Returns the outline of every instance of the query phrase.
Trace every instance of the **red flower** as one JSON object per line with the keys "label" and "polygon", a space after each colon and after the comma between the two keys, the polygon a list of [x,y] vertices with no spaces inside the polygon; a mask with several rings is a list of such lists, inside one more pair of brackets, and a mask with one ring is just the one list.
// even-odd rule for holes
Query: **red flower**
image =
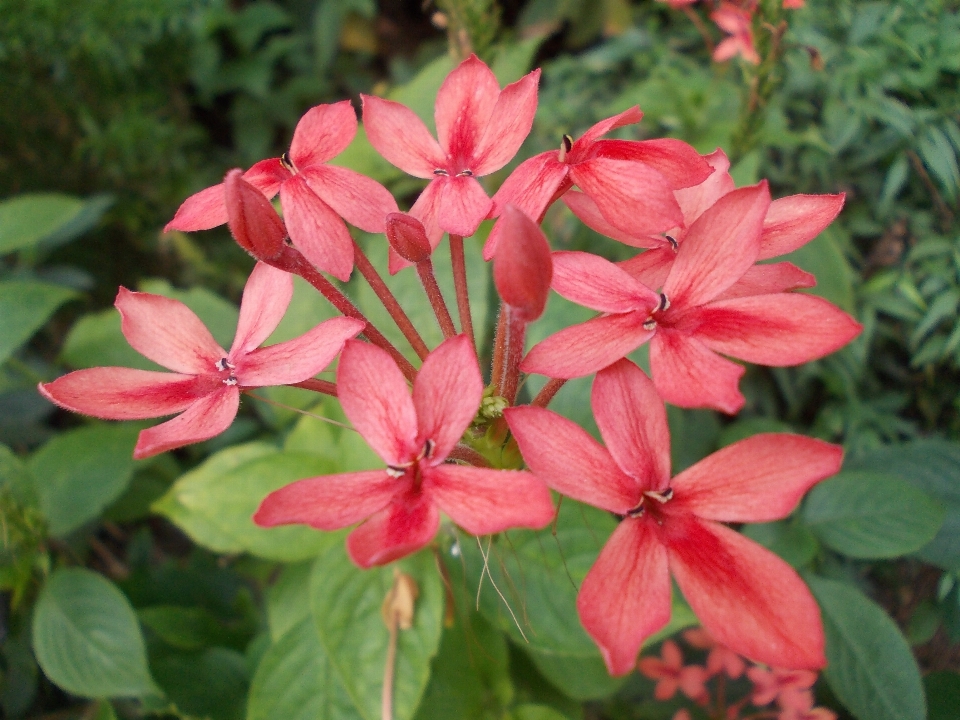
{"label": "red flower", "polygon": [[[326,164],[350,145],[357,129],[357,118],[349,100],[333,104],[316,106],[307,111],[297,125],[289,151],[281,157],[260,161],[243,174],[243,179],[271,198],[279,192],[287,230],[293,243],[312,264],[342,281],[348,280],[353,267],[354,251],[352,240],[342,218],[368,232],[383,233],[386,214],[398,210],[392,195],[379,183],[352,170]],[[228,221],[222,183],[193,195],[183,203],[165,230],[197,231],[216,227]]]}
{"label": "red flower", "polygon": [[556,491],[624,517],[582,583],[576,604],[584,627],[600,647],[611,674],[629,672],[643,640],[664,626],[670,618],[671,574],[709,634],[735,652],[758,661],[796,668],[819,668],[825,665],[823,631],[817,604],[799,576],[780,558],[720,522],[766,522],[787,516],[810,486],[839,471],[842,449],[815,439],[785,434],[760,434],[718,451],[670,480],[670,450],[665,408],[651,382],[639,368],[624,359],[597,374],[592,391],[592,409],[607,448],[600,445],[582,428],[555,413],[536,407],[507,408],[504,415],[531,470]]}
{"label": "red flower", "polygon": [[678,689],[694,701],[703,701],[708,695],[704,682],[708,679],[704,668],[696,665],[684,666],[682,654],[676,643],[671,640],[665,640],[661,647],[661,659],[643,656],[638,663],[638,670],[647,677],[658,681],[654,691],[654,698],[661,701],[672,699]]}
{"label": "red flower", "polygon": [[693,628],[683,631],[684,640],[692,646],[704,650],[709,650],[706,667],[708,675],[712,677],[723,672],[732,679],[736,679],[743,675],[746,668],[745,663],[739,655],[723,645],[716,643],[707,631],[702,628]]}
{"label": "red flower", "polygon": [[515,527],[543,528],[554,515],[549,492],[541,481],[528,472],[492,470],[444,463],[476,414],[484,390],[477,359],[468,337],[459,334],[443,343],[426,357],[414,383],[412,399],[400,370],[385,351],[360,341],[348,341],[338,367],[338,393],[345,415],[387,465],[386,469],[307,478],[275,491],[264,500],[253,519],[263,527],[301,522],[328,531],[366,520],[347,537],[348,553],[361,568],[384,564],[422,548],[432,540],[438,528],[440,509],[471,534],[483,535]]}
{"label": "red flower", "polygon": [[324,322],[298,338],[264,348],[258,348],[277,327],[292,297],[293,287],[291,275],[258,262],[245,287],[235,339],[229,353],[220,347],[197,316],[180,301],[157,295],[134,292],[121,288],[115,304],[122,317],[122,330],[131,347],[174,373],[165,373],[118,367],[101,367],[76,371],[38,387],[42,395],[65,409],[104,419],[126,420],[150,418],[180,413],[177,417],[141,432],[133,456],[139,459],[214,437],[228,428],[238,411],[240,389],[295,383],[310,378],[329,364],[341,349],[345,340],[359,334],[365,323],[351,318],[335,318]]}
{"label": "red flower", "polygon": [[723,62],[739,54],[748,62],[755,64],[760,64],[760,58],[754,46],[752,27],[752,13],[725,1],[718,9],[711,13],[711,18],[720,29],[730,35],[718,44],[713,53],[713,60],[717,62]]}
{"label": "red flower", "polygon": [[817,674],[808,670],[799,670],[774,667],[769,670],[759,667],[752,667],[747,670],[747,675],[752,682],[754,686],[751,696],[751,702],[758,707],[766,705],[776,700],[785,708],[804,710],[810,707],[813,703],[807,704],[805,694],[816,682]]}

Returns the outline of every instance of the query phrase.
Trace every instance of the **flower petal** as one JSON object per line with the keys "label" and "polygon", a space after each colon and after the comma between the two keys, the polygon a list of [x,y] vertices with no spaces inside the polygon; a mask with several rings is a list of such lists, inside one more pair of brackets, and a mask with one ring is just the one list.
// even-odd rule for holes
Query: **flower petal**
{"label": "flower petal", "polygon": [[647,287],[656,290],[662,288],[671,270],[676,257],[676,252],[669,246],[645,251],[628,260],[617,263],[621,268]]}
{"label": "flower petal", "polygon": [[825,665],[823,629],[818,606],[803,581],[786,563],[771,552],[726,527],[690,516],[679,516],[665,519],[661,535],[668,549],[670,568],[691,608],[717,642],[754,661],[780,667],[799,669],[819,669]]}
{"label": "flower petal", "polygon": [[216,372],[216,363],[227,354],[216,342],[202,321],[183,302],[150,293],[133,292],[121,287],[114,303],[122,317],[121,329],[129,344],[144,356],[173,371],[186,374],[211,374]]}
{"label": "flower petal", "polygon": [[417,415],[405,379],[394,361],[384,350],[362,341],[348,340],[345,344],[337,370],[338,398],[347,417],[361,435],[388,465],[404,464],[411,459],[411,454],[419,450],[415,443],[417,436]]}
{"label": "flower petal", "polygon": [[746,371],[743,367],[719,356],[696,338],[660,327],[650,345],[650,364],[653,382],[661,398],[676,406],[690,408],[714,408],[730,414],[736,414],[746,401],[738,388],[739,380]]}
{"label": "flower petal", "polygon": [[729,300],[734,298],[781,293],[797,289],[812,287],[816,285],[816,278],[811,274],[788,262],[772,263],[754,265],[735,283],[720,295],[716,300]]}
{"label": "flower petal", "polygon": [[696,336],[708,347],[717,352],[750,362],[773,366],[788,366],[800,364],[829,354],[846,344],[861,332],[862,326],[847,314],[822,298],[800,293],[777,293],[714,302],[704,306],[698,314],[701,323],[696,331]]}
{"label": "flower petal", "polygon": [[592,146],[595,141],[612,130],[631,124],[639,123],[643,116],[639,106],[634,106],[618,114],[600,121],[592,126],[579,138],[575,141],[569,155],[573,158],[570,162],[576,162],[580,160],[580,155],[592,152]]}
{"label": "flower petal", "polygon": [[658,540],[654,523],[645,518],[628,518],[620,523],[582,583],[577,599],[577,608],[583,626],[600,648],[609,672],[613,675],[623,675],[635,667],[637,654],[644,640],[668,623],[671,613],[671,591],[666,550]]}
{"label": "flower petal", "polygon": [[234,374],[242,387],[261,387],[297,383],[312,377],[329,365],[341,350],[345,341],[358,335],[365,326],[365,322],[352,318],[341,317],[327,320],[301,336],[285,342],[258,349],[238,357]]}
{"label": "flower petal", "polygon": [[435,505],[423,496],[411,493],[394,501],[351,532],[347,539],[347,550],[352,560],[361,568],[383,565],[412,553],[427,545],[434,537],[439,526],[439,513]]}
{"label": "flower petal", "polygon": [[334,530],[349,526],[385,508],[405,486],[403,481],[389,476],[385,470],[372,470],[308,478],[294,482],[271,493],[263,500],[253,517],[254,522],[262,528],[288,524],[305,524],[321,530]]}
{"label": "flower petal", "polygon": [[363,122],[369,141],[379,153],[393,165],[416,177],[427,179],[433,178],[435,169],[447,168],[446,154],[417,115],[399,103],[382,99],[374,96],[361,95],[363,106]]}
{"label": "flower petal", "polygon": [[626,356],[652,337],[656,331],[642,327],[648,316],[643,311],[597,317],[581,324],[566,328],[548,337],[533,347],[521,363],[521,370],[526,373],[537,373],[556,378],[573,378],[591,374]]}
{"label": "flower petal", "polygon": [[239,405],[239,389],[235,386],[222,386],[220,389],[206,395],[195,401],[186,411],[174,418],[154,427],[141,431],[134,452],[134,459],[141,459],[190,444],[205,441],[225,431],[232,423],[237,413]]}
{"label": "flower petal", "polygon": [[354,249],[353,242],[342,219],[327,205],[323,202],[307,184],[302,175],[298,175],[283,184],[280,193],[285,222],[292,242],[314,266],[343,281],[349,280],[354,262]]}
{"label": "flower petal", "polygon": [[231,358],[237,358],[259,347],[270,335],[280,323],[292,297],[293,291],[293,283],[291,274],[258,261],[248,279],[243,292],[236,335],[230,353]]}
{"label": "flower petal", "polygon": [[416,409],[419,431],[416,445],[421,446],[429,439],[435,443],[432,456],[434,463],[444,460],[475,417],[478,410],[483,392],[483,383],[476,355],[472,343],[466,335],[461,334],[446,340],[428,355],[418,373],[413,388],[413,402]]}
{"label": "flower petal", "polygon": [[577,424],[546,409],[530,406],[506,408],[504,415],[529,468],[551,488],[576,500],[619,514],[625,514],[639,503],[643,490],[634,479],[623,472],[606,449]]}
{"label": "flower petal", "polygon": [[722,197],[735,189],[735,184],[729,173],[730,161],[722,149],[718,149],[702,158],[715,170],[703,183],[675,191],[675,195],[683,212],[685,226],[690,227],[702,213]]}
{"label": "flower petal", "polygon": [[485,132],[473,151],[473,173],[478,176],[484,176],[499,170],[515,156],[531,129],[537,106],[537,89],[541,70],[536,69],[519,80],[505,87],[501,92],[487,124]]}
{"label": "flower petal", "polygon": [[301,173],[312,190],[339,215],[355,226],[367,232],[376,233],[384,232],[385,219],[388,214],[399,210],[392,195],[384,186],[374,180],[347,168],[329,165],[314,165],[304,169]]}
{"label": "flower petal", "polygon": [[598,140],[593,148],[597,157],[601,157],[645,163],[656,170],[666,178],[671,188],[675,190],[699,185],[708,179],[714,171],[707,159],[703,157],[690,145],[680,140],[666,138],[640,141],[622,140]]}
{"label": "flower petal", "polygon": [[272,199],[279,191],[281,184],[292,176],[291,172],[282,165],[279,158],[269,158],[256,163],[243,173],[242,177],[248,183],[262,192],[267,199]]}
{"label": "flower petal", "polygon": [[672,504],[703,518],[725,522],[765,522],[785,518],[796,506],[805,493],[815,484],[839,471],[843,455],[842,447],[804,436],[781,433],[767,433],[753,436],[717,451],[676,476],[671,483],[674,493]]}
{"label": "flower petal", "polygon": [[474,234],[482,221],[486,218],[493,203],[475,177],[449,177],[443,184],[437,220],[439,227],[449,233],[467,237]]}
{"label": "flower petal", "polygon": [[561,198],[574,215],[589,227],[600,234],[630,246],[641,248],[656,248],[661,246],[665,240],[647,234],[635,235],[623,231],[611,224],[605,219],[594,201],[584,193],[572,190],[565,193]]}
{"label": "flower petal", "polygon": [[615,264],[601,257],[584,252],[570,251],[560,251],[552,254],[554,269],[552,287],[561,296],[578,304],[601,312],[622,313],[634,311],[649,314],[659,305],[660,297]]}
{"label": "flower petal", "polygon": [[636,479],[643,490],[665,490],[670,484],[670,438],[665,407],[652,382],[641,369],[625,358],[598,372],[592,387],[591,404],[597,424],[609,452],[623,471]]}
{"label": "flower petal", "polygon": [[471,55],[450,72],[438,90],[435,106],[435,118],[438,138],[440,146],[452,160],[463,162],[472,157],[491,116],[500,94],[500,87],[492,71],[475,55]]}
{"label": "flower petal", "polygon": [[408,213],[421,222],[432,249],[436,249],[443,237],[444,232],[438,224],[439,210],[441,198],[448,179],[444,177],[437,177],[426,186]]}
{"label": "flower petal", "polygon": [[499,470],[446,464],[424,469],[423,492],[459,526],[474,535],[486,535],[517,527],[541,529],[551,522],[555,514],[549,490],[542,480],[530,473],[521,471]]}
{"label": "flower petal", "polygon": [[223,184],[224,199],[227,210],[227,219],[229,230],[235,240],[243,249],[256,258],[271,260],[277,258],[284,250],[287,233],[285,226],[270,201],[256,188],[244,180],[239,169],[228,171]]}
{"label": "flower petal", "polygon": [[538,225],[513,206],[506,206],[501,221],[504,228],[504,234],[499,243],[494,260],[493,274],[494,284],[503,302],[511,308],[511,312],[524,322],[531,322],[542,316],[549,294],[553,273],[553,263],[547,239]]}
{"label": "flower petal", "polygon": [[343,152],[353,139],[356,133],[358,124],[355,111],[349,99],[332,104],[323,104],[312,107],[303,115],[296,126],[291,144],[289,157],[297,168],[301,170],[309,166],[324,163]]}
{"label": "flower petal", "polygon": [[54,404],[71,411],[103,419],[124,420],[152,418],[181,412],[205,395],[221,386],[218,378],[147,371],[120,367],[97,367],[72,372],[49,383],[41,383],[38,387],[40,393]]}
{"label": "flower petal", "polygon": [[759,259],[767,259],[788,253],[802,246],[817,236],[834,220],[841,210],[845,201],[845,193],[833,195],[793,195],[773,201],[767,213],[763,226]]}

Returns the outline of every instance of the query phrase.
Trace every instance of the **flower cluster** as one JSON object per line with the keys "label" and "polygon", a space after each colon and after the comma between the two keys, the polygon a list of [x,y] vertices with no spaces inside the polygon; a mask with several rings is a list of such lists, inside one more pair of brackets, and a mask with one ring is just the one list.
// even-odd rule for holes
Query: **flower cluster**
{"label": "flower cluster", "polygon": [[[812,670],[825,665],[820,611],[802,580],[784,561],[723,524],[772,521],[787,516],[811,486],[839,470],[842,450],[819,440],[788,434],[760,435],[735,443],[672,478],[665,403],[736,413],[745,403],[738,386],[744,367],[728,358],[775,366],[799,364],[824,356],[852,340],[861,326],[824,300],[796,291],[816,281],[790,262],[768,262],[810,241],[833,220],[843,205],[843,195],[797,195],[772,201],[766,182],[735,189],[723,151],[702,156],[680,140],[624,140],[607,135],[641,120],[640,108],[629,109],[519,164],[491,198],[478,180],[511,162],[531,128],[537,104],[538,70],[501,89],[489,68],[473,56],[455,68],[440,88],[435,109],[437,139],[407,107],[375,97],[363,96],[363,123],[372,145],[392,164],[429,183],[406,214],[379,182],[328,163],[354,138],[358,121],[349,101],[309,109],[297,127],[288,153],[239,171],[185,201],[167,228],[191,232],[227,223],[236,241],[257,260],[244,292],[235,342],[229,351],[220,348],[196,316],[176,300],[121,289],[116,303],[129,344],[172,374],[120,368],[82,369],[39,387],[46,398],[66,409],[112,420],[180,415],[141,433],[135,456],[145,457],[210,438],[224,431],[236,416],[242,392],[268,385],[291,385],[338,397],[347,418],[386,465],[378,470],[305,478],[267,496],[254,517],[261,527],[300,522],[327,531],[356,525],[347,540],[349,555],[362,568],[384,564],[429,545],[443,515],[470,534],[546,526],[555,517],[551,490],[612,513],[622,520],[582,584],[577,602],[580,618],[615,675],[631,670],[643,641],[669,622],[672,577],[711,636],[734,654],[773,666]],[[496,221],[484,248],[502,304],[486,383],[474,341],[463,242],[487,217]],[[446,340],[430,349],[344,223],[387,237],[391,274],[414,265]],[[619,265],[589,252],[552,252],[539,224],[558,199],[591,228],[639,251]],[[292,296],[292,275],[303,277],[343,314],[292,341],[261,347],[279,323]],[[409,357],[388,340],[323,272],[345,281],[356,265],[411,345]],[[546,407],[567,378],[594,375],[592,407],[604,444]],[[598,313],[593,320],[561,330],[525,352],[526,329],[543,314],[551,290]],[[444,233],[449,234],[459,329],[439,289],[430,259]],[[550,379],[529,405],[518,401],[522,376],[533,372]],[[652,380],[625,356],[649,341]],[[704,678],[676,668],[675,685],[696,690]],[[338,357],[335,383],[313,377]],[[269,201],[279,192],[282,218]]]}

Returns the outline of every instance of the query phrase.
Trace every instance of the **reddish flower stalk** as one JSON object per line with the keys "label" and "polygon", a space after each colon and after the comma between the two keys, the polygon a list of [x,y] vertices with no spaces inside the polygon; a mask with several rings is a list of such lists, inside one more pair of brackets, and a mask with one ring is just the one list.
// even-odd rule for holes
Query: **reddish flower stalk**
{"label": "reddish flower stalk", "polygon": [[319,379],[310,379],[300,382],[290,384],[287,386],[299,388],[327,395],[333,397],[337,397],[337,389],[335,383]]}
{"label": "reddish flower stalk", "polygon": [[461,332],[468,336],[475,349],[476,345],[471,315],[464,252],[463,237],[455,234],[449,234],[451,258],[458,310],[461,326]]}
{"label": "reddish flower stalk", "polygon": [[531,402],[531,406],[537,407],[546,408],[558,392],[568,380],[561,378],[550,378],[537,395]]}

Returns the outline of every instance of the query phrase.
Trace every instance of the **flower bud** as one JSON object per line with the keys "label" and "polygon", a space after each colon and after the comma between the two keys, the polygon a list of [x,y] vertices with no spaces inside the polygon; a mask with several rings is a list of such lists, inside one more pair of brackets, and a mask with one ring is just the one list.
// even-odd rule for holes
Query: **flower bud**
{"label": "flower bud", "polygon": [[420,221],[406,213],[398,212],[393,212],[386,215],[385,232],[392,248],[404,259],[415,264],[429,258],[432,252],[432,248],[426,236],[424,227]]}
{"label": "flower bud", "polygon": [[536,320],[543,312],[552,280],[553,268],[550,249],[546,238],[538,225],[520,210],[512,205],[507,205],[501,217],[502,231],[493,262],[494,282],[503,301],[525,322]]}
{"label": "flower bud", "polygon": [[284,249],[284,241],[287,234],[283,222],[270,202],[258,189],[243,179],[242,173],[238,168],[227,172],[224,183],[224,192],[230,232],[241,247],[257,259],[266,261],[278,257]]}

